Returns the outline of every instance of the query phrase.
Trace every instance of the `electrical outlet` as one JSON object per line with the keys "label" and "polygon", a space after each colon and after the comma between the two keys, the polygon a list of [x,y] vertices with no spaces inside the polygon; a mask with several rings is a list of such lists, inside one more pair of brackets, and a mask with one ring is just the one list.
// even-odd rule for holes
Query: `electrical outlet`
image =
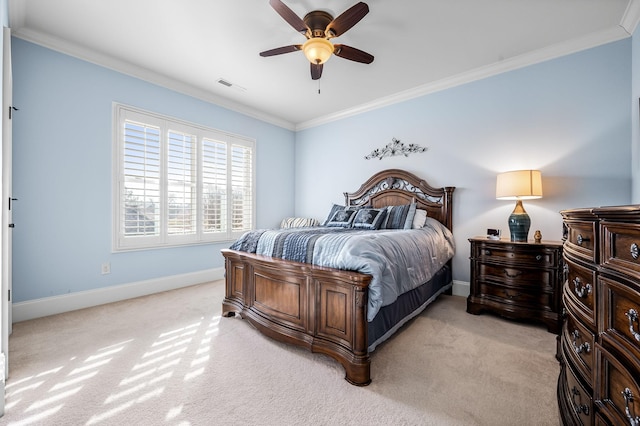
{"label": "electrical outlet", "polygon": [[104,263],[103,263],[101,267],[101,273],[104,274],[110,274],[110,263],[108,262]]}

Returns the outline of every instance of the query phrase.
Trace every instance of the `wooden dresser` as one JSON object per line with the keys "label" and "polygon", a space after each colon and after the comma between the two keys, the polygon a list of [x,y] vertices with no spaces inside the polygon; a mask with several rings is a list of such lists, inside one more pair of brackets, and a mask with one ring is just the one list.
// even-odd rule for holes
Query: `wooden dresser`
{"label": "wooden dresser", "polygon": [[557,392],[561,421],[567,425],[640,425],[640,206],[621,206],[587,209],[566,210],[561,212],[564,220],[564,239],[565,277],[563,301],[566,316],[559,342],[559,354],[561,366]]}
{"label": "wooden dresser", "polygon": [[562,325],[561,304],[562,276],[562,242],[551,241],[533,242],[512,242],[508,240],[491,240],[484,237],[469,238],[471,246],[470,255],[471,268],[470,294],[467,299],[467,313],[478,314],[486,310],[511,319],[543,322],[551,333],[559,333]]}

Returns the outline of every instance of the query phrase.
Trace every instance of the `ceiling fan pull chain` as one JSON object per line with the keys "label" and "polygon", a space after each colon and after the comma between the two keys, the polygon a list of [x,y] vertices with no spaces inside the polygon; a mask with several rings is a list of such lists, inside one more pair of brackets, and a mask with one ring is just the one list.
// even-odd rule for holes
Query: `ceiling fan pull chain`
{"label": "ceiling fan pull chain", "polygon": [[321,94],[321,90],[320,86],[321,82],[320,84],[320,79],[316,80],[318,81],[318,94]]}

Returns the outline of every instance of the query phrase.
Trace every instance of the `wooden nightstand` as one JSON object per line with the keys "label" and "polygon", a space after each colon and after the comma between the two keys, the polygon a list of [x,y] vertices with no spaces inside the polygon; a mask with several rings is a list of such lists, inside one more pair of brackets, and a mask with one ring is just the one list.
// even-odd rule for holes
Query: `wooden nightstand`
{"label": "wooden nightstand", "polygon": [[561,298],[563,277],[562,242],[558,241],[526,242],[512,242],[508,240],[491,240],[485,237],[470,238],[471,248],[471,270],[470,293],[467,300],[467,312],[473,314],[489,311],[511,319],[544,322],[549,332],[560,334],[562,323]]}

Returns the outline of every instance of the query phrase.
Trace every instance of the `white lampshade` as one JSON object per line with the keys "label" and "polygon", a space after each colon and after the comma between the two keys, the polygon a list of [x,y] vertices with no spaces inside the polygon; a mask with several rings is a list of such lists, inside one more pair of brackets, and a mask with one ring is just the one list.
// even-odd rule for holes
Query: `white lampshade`
{"label": "white lampshade", "polygon": [[326,39],[322,38],[312,38],[303,43],[302,49],[305,55],[310,62],[316,64],[322,64],[328,60],[331,56],[334,50],[333,44]]}
{"label": "white lampshade", "polygon": [[523,200],[541,198],[543,194],[542,189],[541,172],[538,170],[519,170],[502,173],[497,176],[496,191],[496,198],[503,200]]}

